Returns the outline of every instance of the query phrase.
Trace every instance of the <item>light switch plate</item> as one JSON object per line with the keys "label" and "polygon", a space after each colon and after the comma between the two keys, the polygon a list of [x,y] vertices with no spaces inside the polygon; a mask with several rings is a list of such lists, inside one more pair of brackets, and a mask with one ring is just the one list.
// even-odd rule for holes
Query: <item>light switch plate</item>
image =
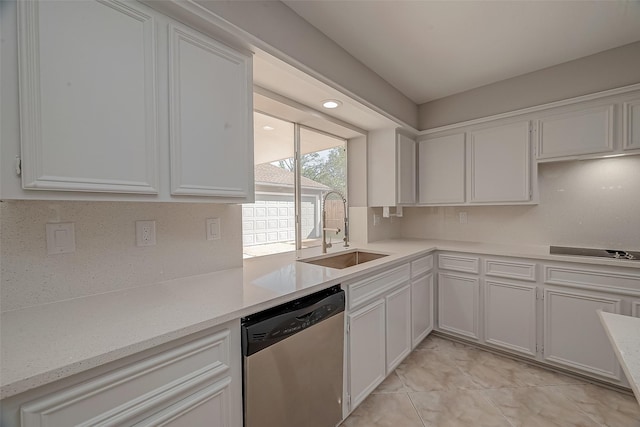
{"label": "light switch plate", "polygon": [[206,220],[206,236],[207,240],[220,240],[220,218],[210,218]]}
{"label": "light switch plate", "polygon": [[71,253],[75,252],[75,236],[74,223],[46,223],[47,254],[53,254]]}

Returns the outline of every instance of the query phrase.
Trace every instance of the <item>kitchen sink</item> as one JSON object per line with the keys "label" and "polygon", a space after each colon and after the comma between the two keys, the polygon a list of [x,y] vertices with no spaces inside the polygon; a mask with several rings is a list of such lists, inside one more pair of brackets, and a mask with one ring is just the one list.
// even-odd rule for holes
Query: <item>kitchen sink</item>
{"label": "kitchen sink", "polygon": [[331,268],[342,269],[371,261],[387,256],[389,255],[363,251],[355,250],[350,252],[327,256],[319,258],[308,259],[299,261]]}

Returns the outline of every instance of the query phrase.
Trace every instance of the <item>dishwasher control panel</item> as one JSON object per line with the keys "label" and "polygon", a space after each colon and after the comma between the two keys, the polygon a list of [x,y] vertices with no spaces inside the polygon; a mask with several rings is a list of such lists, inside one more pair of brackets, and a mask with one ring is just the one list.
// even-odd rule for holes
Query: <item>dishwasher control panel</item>
{"label": "dishwasher control panel", "polygon": [[330,288],[293,301],[246,317],[242,319],[242,340],[243,354],[247,356],[258,351],[344,311],[345,305],[345,293],[337,285]]}

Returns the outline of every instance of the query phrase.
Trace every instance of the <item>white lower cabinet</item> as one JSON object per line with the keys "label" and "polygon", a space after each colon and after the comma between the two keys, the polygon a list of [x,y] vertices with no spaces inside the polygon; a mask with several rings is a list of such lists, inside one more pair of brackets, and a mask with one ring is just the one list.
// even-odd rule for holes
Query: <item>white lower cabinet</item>
{"label": "white lower cabinet", "polygon": [[477,277],[440,272],[438,275],[438,323],[441,330],[449,332],[475,340],[479,340],[479,317],[480,301],[479,297],[480,291],[479,279]]}
{"label": "white lower cabinet", "polygon": [[20,397],[19,412],[21,427],[109,426],[197,426],[234,427],[242,424],[241,365],[239,321],[233,321],[209,334],[169,349],[78,383],[44,394],[36,390]]}
{"label": "white lower cabinet", "polygon": [[412,328],[412,348],[414,348],[433,330],[434,324],[433,320],[434,306],[434,301],[433,274],[430,273],[420,278],[411,281],[411,306]]}
{"label": "white lower cabinet", "polygon": [[412,319],[411,310],[412,300],[410,280],[410,264],[405,264],[343,285],[347,290],[347,341],[344,415],[347,415],[361,403],[410,352],[412,347]]}
{"label": "white lower cabinet", "polygon": [[386,299],[386,373],[391,373],[411,351],[412,347],[411,332],[411,288],[408,283],[407,285],[389,294]]}
{"label": "white lower cabinet", "polygon": [[364,400],[386,376],[385,343],[385,299],[379,299],[348,315],[348,343],[349,357],[348,369],[349,375],[348,386],[350,399],[348,401],[350,408],[354,408]]}
{"label": "white lower cabinet", "polygon": [[597,310],[640,317],[640,271],[633,268],[602,266],[558,262],[542,265],[533,260],[506,257],[502,258],[487,257],[482,259],[474,255],[447,252],[438,255],[437,294],[438,301],[437,330],[442,333],[473,341],[617,385],[627,386],[626,380],[597,314]]}
{"label": "white lower cabinet", "polygon": [[597,315],[597,310],[620,314],[621,300],[610,295],[592,292],[547,288],[544,292],[544,360],[577,369],[616,380],[621,380],[620,368],[614,352]]}
{"label": "white lower cabinet", "polygon": [[485,279],[484,284],[484,338],[486,343],[494,345],[532,357],[536,356],[537,323],[536,308],[536,296],[537,288],[533,285],[501,280],[501,281]]}

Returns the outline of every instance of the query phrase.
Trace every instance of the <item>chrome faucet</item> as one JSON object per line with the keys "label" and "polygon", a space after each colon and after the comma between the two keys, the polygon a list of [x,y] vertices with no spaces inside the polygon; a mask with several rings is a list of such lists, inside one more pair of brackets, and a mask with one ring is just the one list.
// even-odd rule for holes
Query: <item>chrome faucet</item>
{"label": "chrome faucet", "polygon": [[343,239],[344,243],[343,247],[347,248],[349,247],[348,240],[348,227],[347,202],[345,197],[339,192],[335,190],[331,190],[325,194],[322,199],[322,254],[327,253],[327,248],[332,247],[332,243],[326,243],[326,231],[335,231],[337,235],[341,231],[340,228],[333,229],[331,228],[326,228],[326,207],[325,209],[326,201],[328,196],[333,193],[337,195],[341,198],[343,203],[344,217],[344,237]]}

